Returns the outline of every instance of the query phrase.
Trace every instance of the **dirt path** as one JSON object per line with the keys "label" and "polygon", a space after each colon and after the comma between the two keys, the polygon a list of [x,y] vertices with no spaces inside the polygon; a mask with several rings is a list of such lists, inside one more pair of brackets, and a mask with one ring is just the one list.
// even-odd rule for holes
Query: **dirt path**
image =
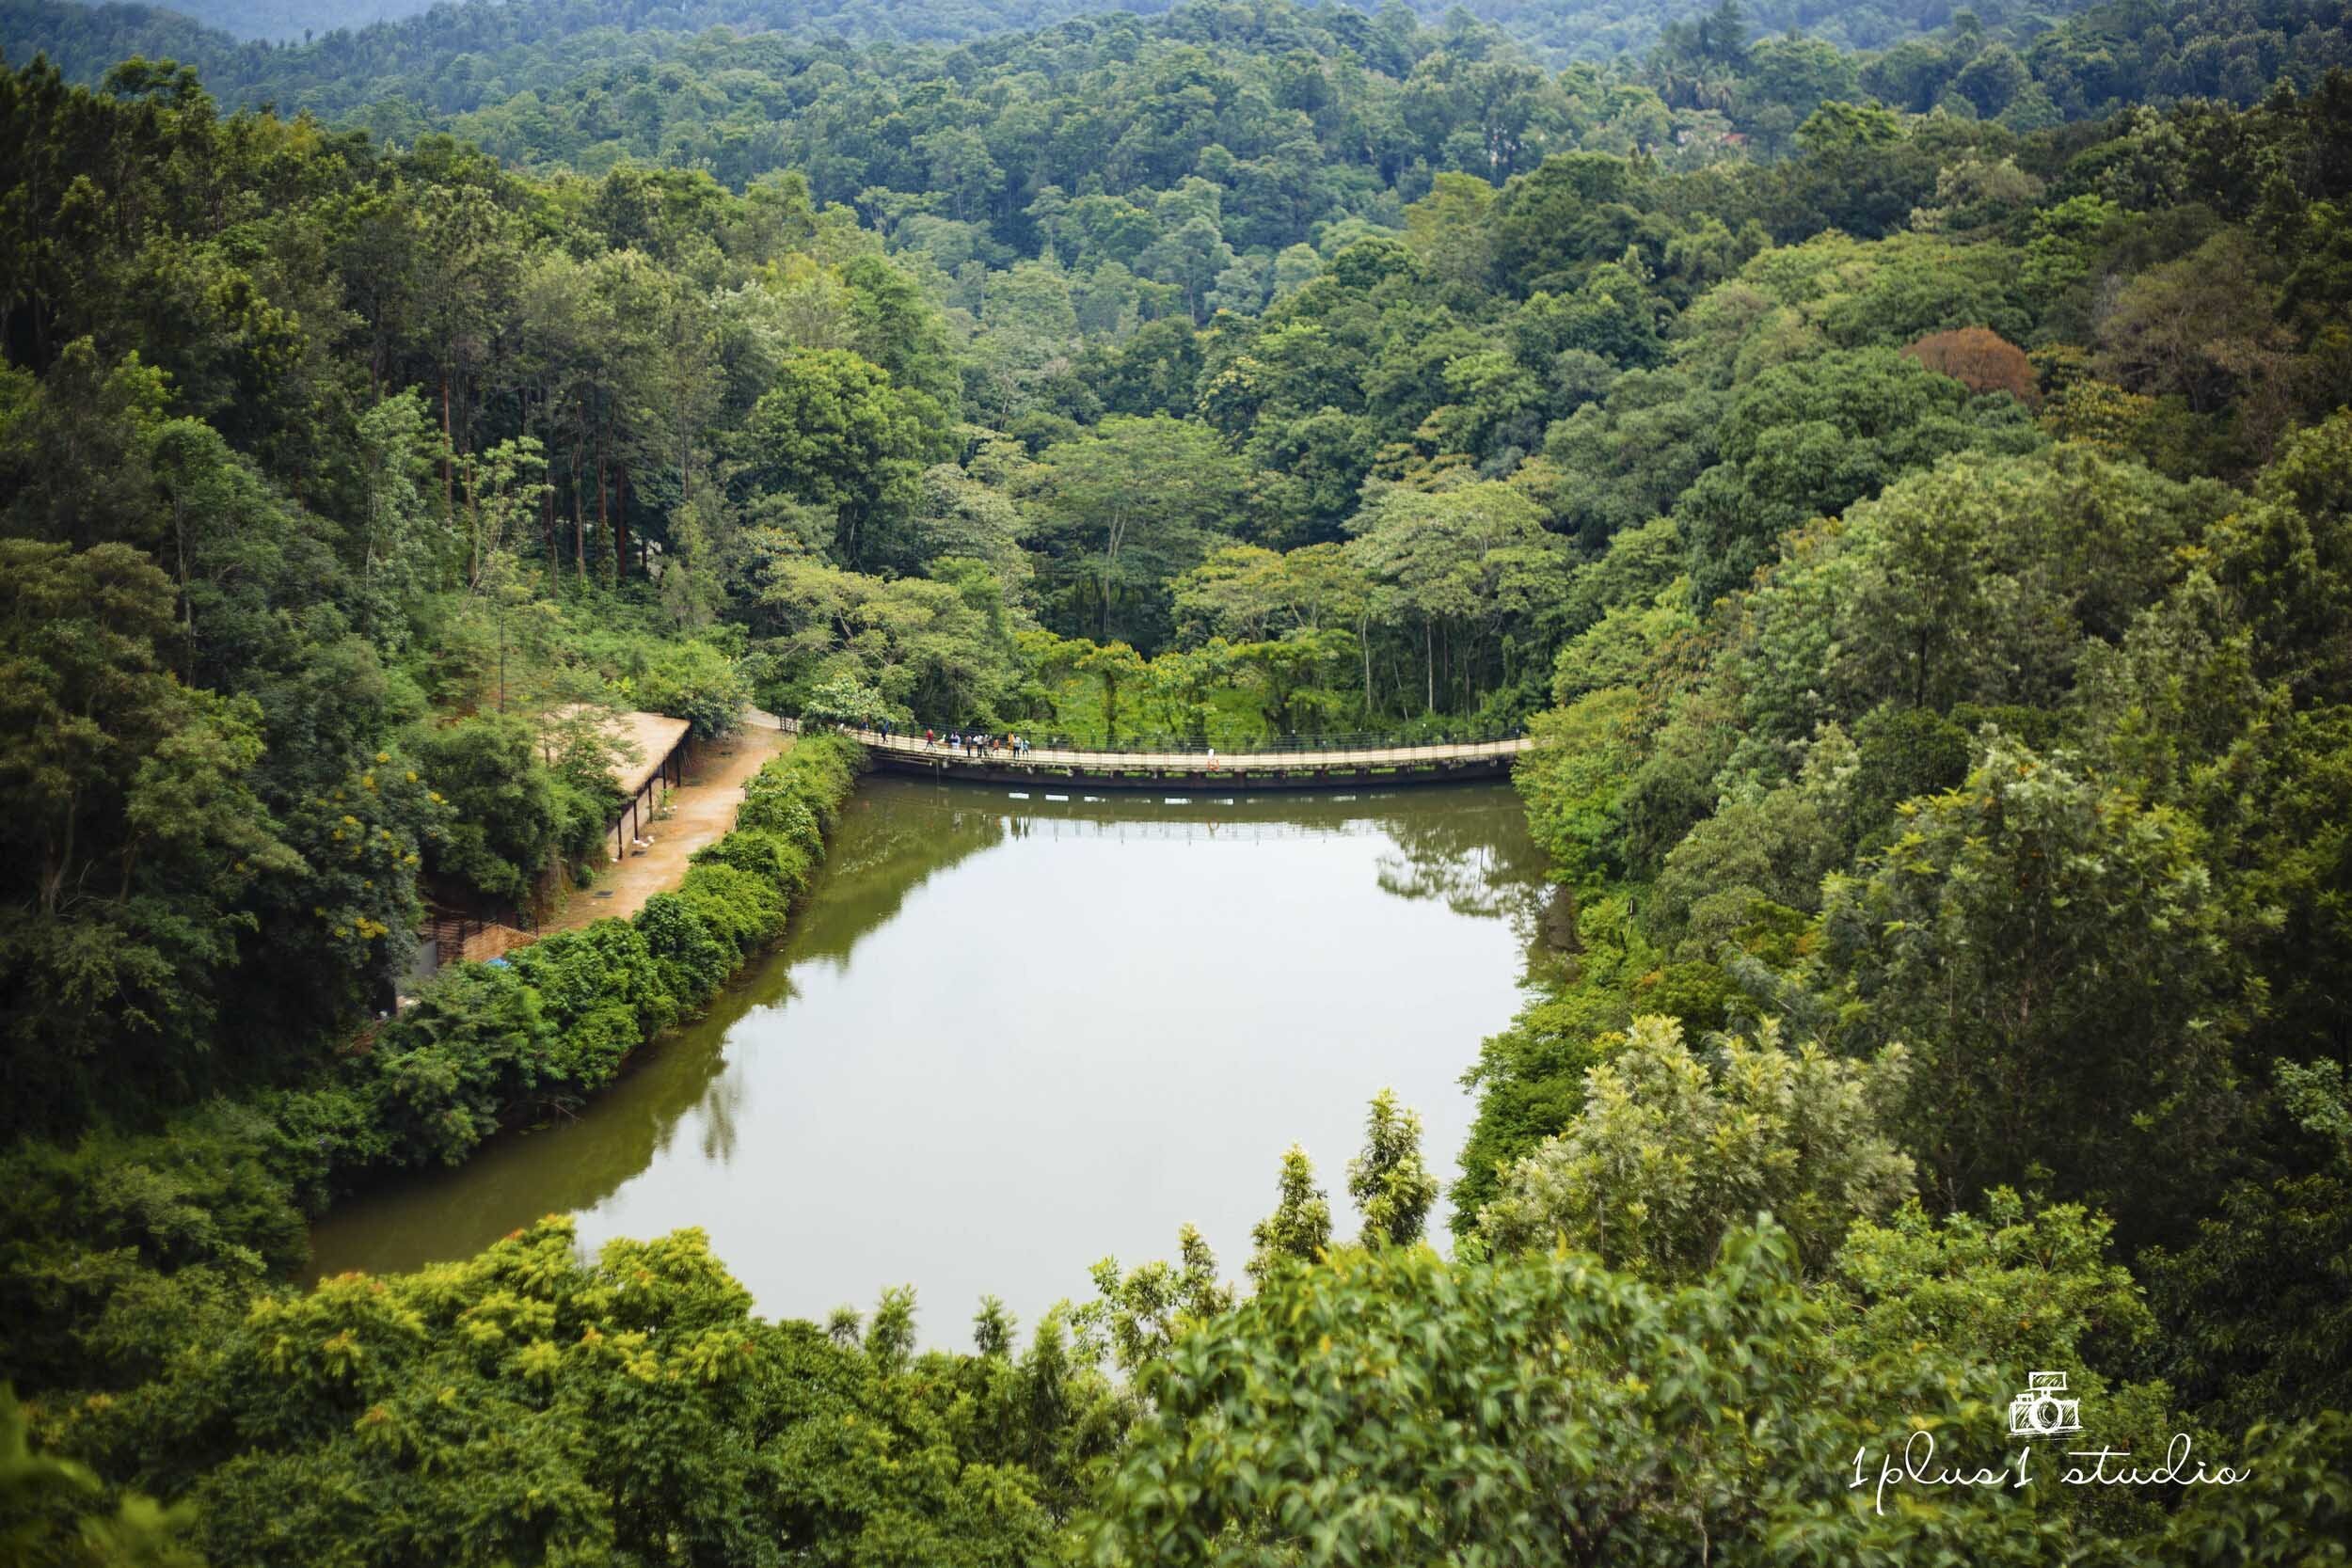
{"label": "dirt path", "polygon": [[729,832],[743,798],[743,786],[766,761],[782,752],[791,740],[766,715],[752,714],[736,732],[716,742],[696,746],[683,784],[671,793],[672,815],[644,830],[654,842],[644,852],[632,851],[617,864],[607,862],[591,888],[571,890],[564,904],[541,927],[542,934],[580,927],[605,916],[631,916],[655,894],[675,888],[684,878],[692,852]]}

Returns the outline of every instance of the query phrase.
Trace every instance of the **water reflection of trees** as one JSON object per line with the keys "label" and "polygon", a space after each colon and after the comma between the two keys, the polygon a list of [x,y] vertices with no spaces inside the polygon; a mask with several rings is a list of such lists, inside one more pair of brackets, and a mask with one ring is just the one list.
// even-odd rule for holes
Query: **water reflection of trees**
{"label": "water reflection of trees", "polygon": [[460,1169],[418,1173],[345,1202],[313,1231],[314,1262],[323,1275],[355,1267],[382,1272],[468,1256],[543,1215],[593,1209],[650,1165],[676,1134],[681,1120],[700,1106],[707,1114],[705,1150],[732,1152],[736,1141],[735,1093],[725,1086],[723,1040],[747,1013],[773,999],[748,986],[723,994],[707,1016],[644,1052],[623,1077],[575,1117],[500,1134],[482,1146]]}
{"label": "water reflection of trees", "polygon": [[1515,798],[1506,797],[1490,806],[1448,812],[1406,811],[1384,814],[1375,818],[1395,847],[1380,857],[1377,878],[1383,891],[1406,899],[1441,899],[1450,911],[1472,918],[1507,918],[1522,942],[1532,942],[1546,892],[1546,861],[1527,831]]}
{"label": "water reflection of trees", "polygon": [[1002,803],[982,793],[872,779],[852,798],[835,832],[827,861],[787,943],[787,963],[820,958],[845,963],[858,942],[892,920],[913,894],[938,872],[1006,841],[1009,828]]}
{"label": "water reflection of trees", "polygon": [[934,810],[957,801],[992,805],[1007,814],[1014,833],[1068,823],[1085,831],[1216,837],[1375,831],[1386,834],[1394,849],[1379,858],[1375,882],[1384,893],[1409,899],[1437,899],[1465,917],[1507,919],[1522,943],[1533,943],[1548,891],[1546,861],[1528,831],[1521,803],[1508,785],[1481,784],[1327,796],[1283,793],[1223,796],[1204,792],[1180,798],[1127,793],[1057,801],[1035,798],[1020,801],[974,785],[929,792],[941,798]]}
{"label": "water reflection of trees", "polygon": [[[1499,785],[1339,796],[1195,797],[1180,807],[1156,797],[1019,800],[988,789],[874,779],[857,793],[835,832],[827,861],[784,946],[723,992],[706,1016],[660,1042],[573,1121],[492,1139],[460,1169],[420,1176],[344,1205],[315,1233],[321,1267],[394,1269],[469,1255],[543,1214],[593,1210],[646,1169],[681,1136],[694,1138],[704,1160],[730,1164],[743,1141],[743,1077],[725,1071],[727,1041],[752,1014],[790,1005],[796,967],[813,959],[846,965],[858,943],[894,919],[913,894],[941,871],[1010,841],[1066,832],[1153,836],[1279,837],[1329,833],[1384,834],[1392,847],[1378,856],[1377,887],[1395,897],[1439,900],[1465,917],[1508,919],[1523,943],[1532,943],[1545,891],[1544,865],[1512,792]],[[698,1112],[699,1125],[689,1132],[680,1124]]]}
{"label": "water reflection of trees", "polygon": [[663,1046],[665,1053],[692,1056],[703,1069],[693,1101],[659,1106],[659,1132],[635,1164],[608,1180],[602,1190],[570,1206],[583,1209],[601,1201],[667,1149],[686,1111],[695,1111],[700,1120],[700,1151],[707,1161],[730,1164],[739,1147],[743,1079],[723,1071],[725,1041],[744,1017],[755,1010],[787,1006],[798,991],[794,972],[812,959],[845,965],[859,942],[893,920],[911,895],[938,872],[1006,840],[1008,825],[999,814],[964,803],[898,800],[878,781],[853,798],[832,837],[828,856],[780,952],[760,963],[726,991],[710,1013]]}
{"label": "water reflection of trees", "polygon": [[793,939],[792,956],[845,958],[857,940],[893,918],[907,897],[933,874],[983,848],[1041,832],[1076,832],[1224,838],[1377,831],[1395,847],[1379,858],[1375,885],[1390,895],[1411,899],[1437,899],[1465,917],[1508,919],[1522,942],[1532,942],[1547,891],[1545,859],[1529,832],[1518,798],[1505,785],[1471,785],[1333,796],[1283,793],[1172,797],[1129,792],[1053,800],[1035,791],[1025,799],[980,785],[933,785],[870,780],[858,798],[864,809],[847,819],[804,928]]}

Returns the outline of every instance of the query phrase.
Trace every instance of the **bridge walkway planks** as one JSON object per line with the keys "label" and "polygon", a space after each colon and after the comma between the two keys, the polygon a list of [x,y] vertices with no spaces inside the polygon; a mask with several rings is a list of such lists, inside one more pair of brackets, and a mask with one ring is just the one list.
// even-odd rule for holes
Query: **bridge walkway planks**
{"label": "bridge walkway planks", "polygon": [[939,741],[927,746],[921,737],[852,731],[868,749],[877,767],[890,771],[947,781],[1044,786],[1061,784],[1117,789],[1162,789],[1172,785],[1263,788],[1299,788],[1444,783],[1506,776],[1514,760],[1535,744],[1530,738],[1417,746],[1217,754],[1200,752],[1114,752],[1040,748],[1020,758],[1009,750],[971,754]]}

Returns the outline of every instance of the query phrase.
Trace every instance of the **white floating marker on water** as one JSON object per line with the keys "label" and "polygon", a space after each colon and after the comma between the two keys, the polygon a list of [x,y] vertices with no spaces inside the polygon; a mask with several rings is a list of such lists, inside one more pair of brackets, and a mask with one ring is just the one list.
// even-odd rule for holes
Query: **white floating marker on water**
{"label": "white floating marker on water", "polygon": [[1070,798],[1066,795],[1049,794],[1043,798],[1050,802],[1060,802],[1067,803]]}
{"label": "white floating marker on water", "polygon": [[1191,803],[1189,798],[1173,797],[1165,798],[1163,803],[1170,805],[1187,805]]}
{"label": "white floating marker on water", "polygon": [[1019,800],[1026,800],[1030,799],[1029,795],[1025,792],[1009,792],[1008,799]]}

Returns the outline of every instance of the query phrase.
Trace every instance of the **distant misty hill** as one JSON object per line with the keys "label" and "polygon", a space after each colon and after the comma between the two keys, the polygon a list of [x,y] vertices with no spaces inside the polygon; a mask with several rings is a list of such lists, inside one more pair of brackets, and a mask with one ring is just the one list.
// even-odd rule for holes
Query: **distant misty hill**
{"label": "distant misty hill", "polygon": [[185,0],[168,8],[240,39],[294,40],[337,28],[357,28],[414,15],[428,8],[429,0]]}
{"label": "distant misty hill", "polygon": [[522,11],[552,37],[611,25],[629,31],[697,32],[718,24],[813,35],[838,34],[853,40],[958,41],[1000,32],[1029,29],[1114,9],[1153,14],[1168,9],[1171,0],[685,0],[681,3],[651,3],[647,0],[587,0],[559,5],[475,0],[455,4],[427,0],[180,0],[168,8],[111,5],[90,8],[136,13],[167,9],[239,39],[295,42],[328,32],[415,19],[417,28],[469,30],[462,13],[491,9]]}
{"label": "distant misty hill", "polygon": [[[0,8],[0,41],[15,60],[40,47],[58,58],[57,33],[85,31],[121,40],[176,40],[173,56],[203,62],[226,48],[227,39],[199,50],[183,17],[240,40],[301,41],[334,32],[390,24],[388,52],[406,55],[423,47],[453,54],[523,41],[545,44],[598,28],[690,34],[719,25],[852,40],[955,43],[1106,12],[1166,13],[1175,0],[466,0],[428,5],[421,0],[182,0],[168,8],[114,4],[88,8],[69,0],[10,0]],[[1392,7],[1428,24],[1462,12],[1509,33],[1553,64],[1643,55],[1672,26],[1713,12],[1720,0],[1329,0],[1369,13]],[[1947,25],[1964,8],[1988,25],[2062,15],[2081,8],[2074,0],[1983,0],[1970,8],[1947,0],[1750,0],[1741,8],[1750,30],[1765,37],[1798,30],[1849,49],[1878,49]],[[85,21],[64,21],[56,13],[95,12]],[[122,47],[120,55],[159,51]]]}

